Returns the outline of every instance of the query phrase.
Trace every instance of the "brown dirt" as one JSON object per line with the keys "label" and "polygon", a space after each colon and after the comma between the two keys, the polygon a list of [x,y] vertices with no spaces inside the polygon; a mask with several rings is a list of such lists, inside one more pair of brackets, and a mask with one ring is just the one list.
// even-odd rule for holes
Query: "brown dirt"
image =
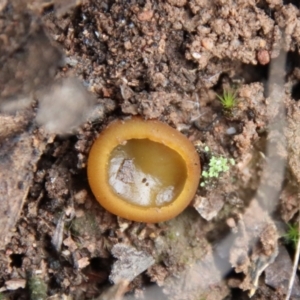
{"label": "brown dirt", "polygon": [[[300,142],[299,136],[300,16],[296,1],[266,0],[229,0],[105,1],[90,0],[74,1],[11,1],[0,0],[0,198],[2,202],[0,236],[0,296],[4,299],[188,299],[249,299],[248,293],[255,295],[251,299],[284,299],[291,262],[286,250],[292,255],[295,251],[281,239],[286,230],[286,224],[299,222]],[[96,201],[89,188],[86,173],[87,156],[94,139],[110,121],[138,115],[146,119],[159,119],[185,134],[195,145],[200,157],[203,170],[208,171],[212,157],[234,159],[235,164],[215,178],[204,182],[204,187],[200,187],[191,206],[173,220],[156,224],[145,224],[124,220],[105,211]],[[215,94],[229,89],[236,91],[237,105],[231,112],[225,111]],[[286,123],[280,121],[281,111],[275,100],[279,97],[286,113]],[[279,253],[287,262],[285,270],[280,273],[282,266],[275,260]],[[299,277],[292,294],[295,298],[300,297]],[[286,162],[284,178],[275,167]],[[281,57],[287,58],[284,67],[280,67]],[[282,274],[274,280],[270,274],[275,272]]]}

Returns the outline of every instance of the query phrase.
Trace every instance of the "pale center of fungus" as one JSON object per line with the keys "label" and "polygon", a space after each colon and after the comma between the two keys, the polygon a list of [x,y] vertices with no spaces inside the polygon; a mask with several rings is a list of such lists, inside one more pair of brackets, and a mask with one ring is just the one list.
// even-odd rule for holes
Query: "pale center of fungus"
{"label": "pale center of fungus", "polygon": [[187,178],[187,170],[185,162],[179,154],[170,148],[162,144],[146,139],[132,139],[127,141],[124,145],[117,146],[112,152],[109,160],[108,173],[109,183],[113,191],[119,197],[131,203],[147,207],[159,207],[170,203],[180,194]]}

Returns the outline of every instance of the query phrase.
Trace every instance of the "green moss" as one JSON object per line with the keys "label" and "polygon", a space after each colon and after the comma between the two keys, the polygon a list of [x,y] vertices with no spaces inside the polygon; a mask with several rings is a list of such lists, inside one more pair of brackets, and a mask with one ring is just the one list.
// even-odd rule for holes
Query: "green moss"
{"label": "green moss", "polygon": [[217,94],[217,96],[220,101],[222,105],[224,110],[229,111],[233,110],[236,107],[237,103],[236,95],[236,91],[231,89],[230,89],[222,91],[224,92],[222,96]]}
{"label": "green moss", "polygon": [[209,162],[208,167],[202,171],[202,181],[200,184],[201,187],[204,187],[211,179],[218,178],[223,172],[227,172],[231,166],[235,165],[235,160],[231,158],[231,159],[226,158],[222,156],[216,156],[212,155]]}
{"label": "green moss", "polygon": [[34,276],[28,280],[28,286],[30,294],[30,299],[33,300],[43,300],[47,298],[47,285],[41,278]]}
{"label": "green moss", "polygon": [[299,233],[299,229],[298,224],[292,225],[294,224],[287,224],[288,228],[288,229],[285,235],[283,236],[285,240],[286,244],[292,245],[295,249],[296,248],[299,238],[300,234]]}

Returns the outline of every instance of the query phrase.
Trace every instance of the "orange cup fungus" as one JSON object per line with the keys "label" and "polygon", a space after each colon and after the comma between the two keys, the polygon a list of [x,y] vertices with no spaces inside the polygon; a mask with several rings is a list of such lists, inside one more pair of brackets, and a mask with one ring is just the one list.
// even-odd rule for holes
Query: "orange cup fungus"
{"label": "orange cup fungus", "polygon": [[106,209],[114,214],[130,220],[153,223],[167,220],[176,216],[186,208],[196,193],[200,177],[200,164],[198,155],[192,143],[182,134],[168,125],[156,120],[143,120],[138,117],[124,121],[116,121],[109,124],[96,140],[91,148],[87,164],[88,179],[92,191],[99,203]]}

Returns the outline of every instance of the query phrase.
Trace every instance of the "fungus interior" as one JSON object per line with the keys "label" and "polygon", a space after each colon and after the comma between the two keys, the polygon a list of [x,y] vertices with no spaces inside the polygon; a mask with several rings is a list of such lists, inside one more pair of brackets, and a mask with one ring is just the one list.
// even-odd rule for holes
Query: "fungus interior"
{"label": "fungus interior", "polygon": [[183,135],[175,129],[157,120],[146,120],[137,117],[126,120],[120,120],[110,123],[95,141],[90,151],[87,166],[88,178],[92,192],[101,205],[109,211],[123,218],[140,222],[149,222],[153,223],[164,221],[176,216],[186,208],[194,196],[198,187],[201,170],[199,157],[192,143]]}
{"label": "fungus interior", "polygon": [[181,192],[187,178],[187,170],[186,165],[182,157],[172,149],[160,143],[155,142],[148,139],[131,139],[126,141],[121,145],[116,146],[111,153],[107,169],[110,186],[114,193],[124,200],[133,204],[145,207],[159,207],[171,203]]}

